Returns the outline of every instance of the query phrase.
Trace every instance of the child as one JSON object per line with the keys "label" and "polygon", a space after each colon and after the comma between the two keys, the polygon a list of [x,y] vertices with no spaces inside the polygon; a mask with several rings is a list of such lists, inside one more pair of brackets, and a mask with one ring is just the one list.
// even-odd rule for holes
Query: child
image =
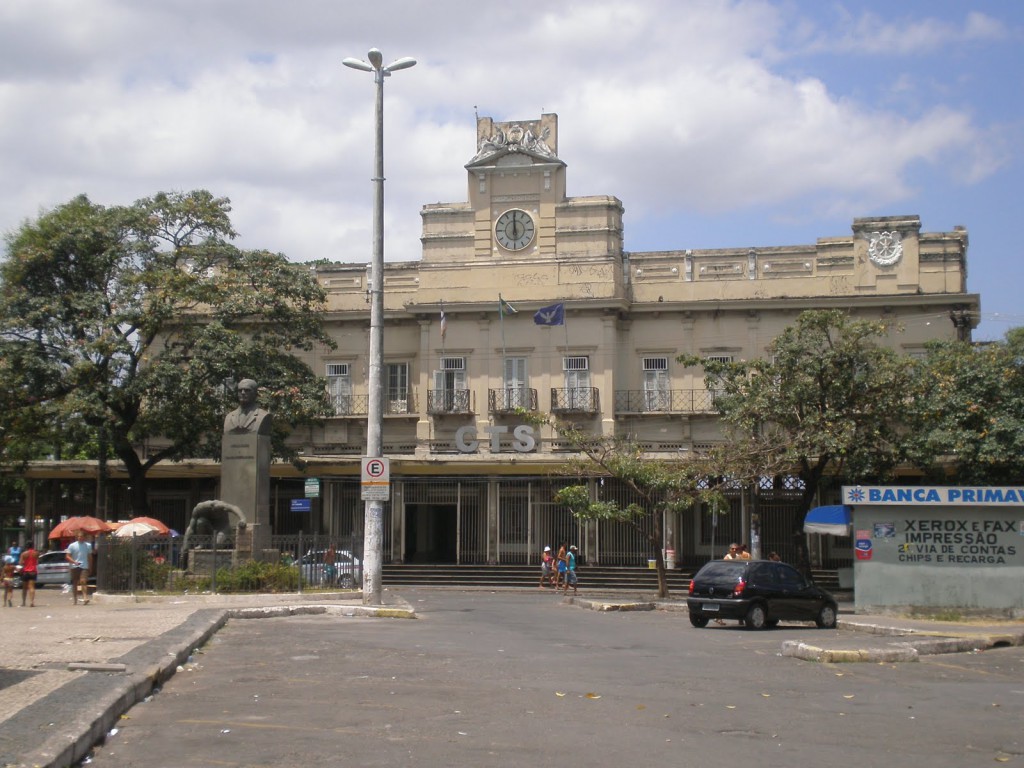
{"label": "child", "polygon": [[0,574],[4,591],[3,596],[3,603],[5,607],[13,607],[12,599],[16,572],[16,567],[12,556],[8,555],[4,557],[2,570]]}

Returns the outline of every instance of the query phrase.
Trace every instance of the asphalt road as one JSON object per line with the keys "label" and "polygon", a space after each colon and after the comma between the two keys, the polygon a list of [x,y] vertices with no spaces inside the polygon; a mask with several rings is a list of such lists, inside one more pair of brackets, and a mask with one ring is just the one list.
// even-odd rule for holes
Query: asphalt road
{"label": "asphalt road", "polygon": [[692,629],[684,612],[596,612],[567,605],[551,594],[405,590],[402,594],[417,611],[419,620],[308,616],[231,622],[150,700],[133,708],[93,756],[89,768],[121,766],[442,766],[461,767],[558,765],[647,767],[684,765],[797,767],[824,764],[949,767],[1000,764],[1024,767],[1024,647],[924,658],[919,663],[827,665],[780,656],[784,639],[822,640],[832,632],[797,625],[753,633],[735,626]]}

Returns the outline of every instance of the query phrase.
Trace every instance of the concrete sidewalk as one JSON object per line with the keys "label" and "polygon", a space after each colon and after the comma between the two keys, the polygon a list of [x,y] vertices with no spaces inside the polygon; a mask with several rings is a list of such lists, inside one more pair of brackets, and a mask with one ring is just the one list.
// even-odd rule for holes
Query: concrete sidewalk
{"label": "concrete sidewalk", "polygon": [[[87,605],[72,606],[70,596],[54,588],[39,589],[35,608],[0,608],[2,640],[0,659],[0,767],[73,766],[118,723],[118,717],[188,663],[188,658],[230,619],[309,614],[414,618],[415,614],[394,590],[385,590],[385,607],[364,607],[359,592],[252,595],[190,595],[137,598],[99,594]],[[889,616],[854,616],[850,604],[840,604],[839,632],[823,633],[819,646],[789,641],[783,643],[783,655],[818,662],[913,661],[923,654],[981,650],[1002,645],[1024,645],[1024,622],[948,623]],[[687,612],[685,599],[658,601],[642,595],[583,593],[561,599],[567,604],[598,611],[661,610]]]}

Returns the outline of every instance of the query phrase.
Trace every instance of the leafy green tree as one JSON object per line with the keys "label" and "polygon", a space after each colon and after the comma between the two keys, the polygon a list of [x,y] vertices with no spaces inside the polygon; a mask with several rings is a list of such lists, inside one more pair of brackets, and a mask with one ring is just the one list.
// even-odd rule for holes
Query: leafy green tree
{"label": "leafy green tree", "polygon": [[6,257],[0,267],[0,351],[5,373],[16,372],[0,392],[6,412],[2,417],[4,461],[27,458],[43,444],[106,445],[122,461],[131,481],[133,512],[144,514],[148,507],[145,481],[148,470],[161,460],[218,455],[223,413],[236,404],[232,383],[244,377],[257,378],[263,386],[262,403],[275,412],[275,454],[288,455],[283,441],[289,427],[309,422],[325,411],[324,383],[294,354],[318,344],[334,346],[322,328],[323,291],[308,270],[289,264],[283,255],[233,247],[229,201],[202,190],[188,193],[161,193],[128,206],[102,207],[81,195],[5,236]]}
{"label": "leafy green tree", "polygon": [[730,481],[721,479],[729,474],[718,461],[719,456],[709,456],[699,460],[658,460],[646,456],[642,448],[632,442],[583,432],[569,422],[555,422],[554,429],[579,454],[567,462],[562,472],[583,479],[598,477],[614,478],[631,490],[636,501],[623,505],[614,500],[596,500],[591,498],[588,485],[582,482],[560,489],[555,495],[555,501],[569,508],[577,519],[585,521],[612,520],[630,525],[644,536],[655,556],[658,582],[658,596],[663,598],[669,595],[663,552],[664,547],[663,528],[666,514],[688,509],[700,502],[715,508],[725,507],[725,491]]}
{"label": "leafy green tree", "polygon": [[826,474],[848,482],[882,478],[902,460],[903,442],[900,419],[913,376],[914,362],[881,343],[888,338],[891,329],[883,323],[850,319],[845,313],[835,310],[815,310],[802,313],[794,323],[768,345],[765,357],[745,362],[724,363],[691,356],[680,356],[679,363],[705,368],[707,387],[716,392],[716,403],[729,439],[739,446],[746,445],[752,457],[759,454],[764,476],[775,476],[780,470],[797,475],[803,482],[803,495],[798,524],[812,504]]}
{"label": "leafy green tree", "polygon": [[1024,479],[1024,327],[1009,331],[1005,342],[978,345],[957,341],[931,344],[912,390],[912,403],[908,413],[908,451],[910,459],[934,479],[948,482],[950,470],[958,483],[982,485],[1017,484]]}

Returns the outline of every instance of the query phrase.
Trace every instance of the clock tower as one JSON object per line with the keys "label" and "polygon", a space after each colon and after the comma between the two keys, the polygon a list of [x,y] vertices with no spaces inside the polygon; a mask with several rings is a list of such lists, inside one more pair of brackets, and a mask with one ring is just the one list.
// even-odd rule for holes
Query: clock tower
{"label": "clock tower", "polygon": [[425,263],[504,262],[514,264],[572,258],[622,260],[622,203],[612,195],[569,199],[566,195],[566,165],[558,156],[558,115],[542,114],[539,119],[498,122],[489,117],[477,117],[476,153],[465,166],[468,174],[468,201],[464,203],[441,203],[423,206],[423,259]]}
{"label": "clock tower", "polygon": [[474,251],[478,257],[500,258],[512,255],[521,259],[550,256],[554,249],[556,206],[565,199],[565,164],[557,156],[557,115],[545,114],[538,120],[497,122],[486,116],[477,119],[477,153],[465,166],[469,174],[469,200],[475,219]]}

